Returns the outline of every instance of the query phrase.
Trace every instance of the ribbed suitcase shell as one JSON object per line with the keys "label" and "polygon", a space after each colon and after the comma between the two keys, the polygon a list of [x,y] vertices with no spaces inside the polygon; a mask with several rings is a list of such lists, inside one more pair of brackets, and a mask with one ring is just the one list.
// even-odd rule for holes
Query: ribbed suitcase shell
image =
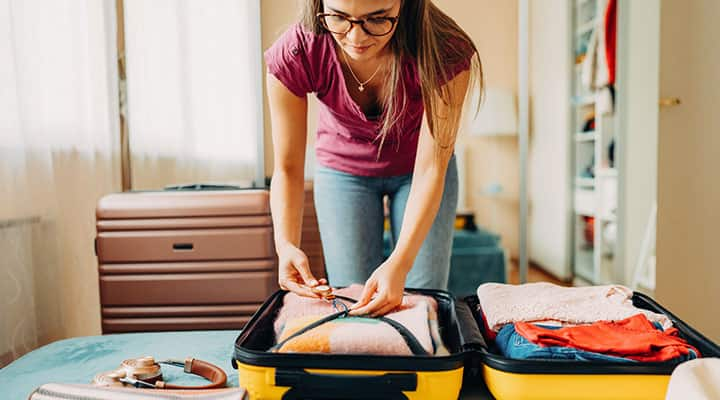
{"label": "ribbed suitcase shell", "polygon": [[223,190],[211,191],[130,192],[109,195],[99,201],[96,213],[97,221],[96,251],[98,256],[103,333],[138,331],[207,329],[241,329],[262,302],[277,289],[276,266],[268,192],[264,190]]}

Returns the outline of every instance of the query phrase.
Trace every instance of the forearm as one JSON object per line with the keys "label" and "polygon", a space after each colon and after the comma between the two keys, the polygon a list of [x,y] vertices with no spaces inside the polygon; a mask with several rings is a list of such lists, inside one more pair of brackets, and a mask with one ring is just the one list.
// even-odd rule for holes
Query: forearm
{"label": "forearm", "polygon": [[278,251],[288,244],[298,247],[300,243],[304,192],[304,170],[306,139],[307,100],[303,97],[298,97],[293,94],[272,75],[268,73],[267,78],[269,103],[271,115],[274,161],[274,165],[270,191],[270,202],[273,219],[275,246]]}
{"label": "forearm", "polygon": [[278,250],[288,244],[298,247],[300,243],[301,237],[302,220],[304,199],[304,174],[302,170],[298,171],[289,169],[276,168],[271,181],[270,198],[271,211],[273,216],[274,236],[276,249]]}
{"label": "forearm", "polygon": [[447,164],[435,163],[420,170],[416,170],[414,173],[402,223],[401,230],[396,247],[391,256],[403,273],[409,272],[426,236],[432,226],[443,196],[443,191],[437,188],[444,188],[446,169]]}
{"label": "forearm", "polygon": [[[436,121],[435,128],[438,135],[431,135],[426,114],[421,126],[417,152],[409,196],[406,205],[401,230],[396,247],[391,255],[392,263],[405,274],[411,269],[415,259],[426,237],[432,226],[440,206],[444,191],[446,174],[449,162],[452,156],[463,103],[468,86],[469,78],[468,71],[459,74],[448,84],[451,97],[449,102],[441,101],[442,109],[435,111],[440,115],[445,116]],[[436,141],[438,137],[443,138],[441,144]]]}

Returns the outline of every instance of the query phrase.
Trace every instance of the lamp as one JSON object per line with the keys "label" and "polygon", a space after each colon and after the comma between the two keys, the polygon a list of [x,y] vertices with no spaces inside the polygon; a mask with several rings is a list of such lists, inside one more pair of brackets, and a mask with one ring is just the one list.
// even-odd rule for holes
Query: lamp
{"label": "lamp", "polygon": [[[508,136],[517,135],[518,128],[517,111],[514,92],[510,89],[494,87],[485,88],[483,99],[478,112],[475,111],[480,92],[477,88],[471,92],[470,101],[466,103],[465,117],[463,123],[464,129],[470,136]],[[458,213],[467,212],[465,175],[466,177],[466,144],[459,140],[456,153],[459,175],[459,190]],[[491,196],[499,194],[504,188],[497,182],[493,182],[482,188],[482,194]],[[496,169],[496,162],[490,159],[492,171]]]}

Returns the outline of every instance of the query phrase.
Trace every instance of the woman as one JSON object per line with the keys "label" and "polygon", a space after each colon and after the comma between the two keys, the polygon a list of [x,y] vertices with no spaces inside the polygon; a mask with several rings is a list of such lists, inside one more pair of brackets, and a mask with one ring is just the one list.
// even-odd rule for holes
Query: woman
{"label": "woman", "polygon": [[[299,247],[301,227],[308,93],[315,93],[320,102],[316,150],[317,165],[314,181],[314,197],[329,283],[338,286],[365,282],[365,290],[351,310],[353,315],[383,315],[401,303],[404,287],[446,289],[457,199],[457,173],[453,151],[465,95],[476,76],[482,88],[482,74],[477,50],[467,34],[429,0],[306,0],[301,22],[291,28],[265,53],[274,153],[274,169],[271,187],[271,203],[281,288],[306,296],[316,296],[311,289],[319,283],[310,271],[306,256]],[[389,197],[390,218],[395,247],[389,258],[383,261],[383,197]]]}

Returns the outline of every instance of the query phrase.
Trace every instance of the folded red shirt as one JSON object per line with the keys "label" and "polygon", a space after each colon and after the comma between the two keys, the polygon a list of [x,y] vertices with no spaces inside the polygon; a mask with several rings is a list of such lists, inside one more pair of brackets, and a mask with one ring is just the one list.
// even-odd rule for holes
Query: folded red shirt
{"label": "folded red shirt", "polygon": [[668,361],[688,354],[690,349],[696,353],[697,357],[701,357],[700,352],[680,337],[677,328],[670,328],[664,331],[656,329],[650,321],[642,313],[617,322],[601,321],[588,325],[565,327],[558,329],[549,329],[529,323],[519,322],[515,324],[516,331],[526,339],[541,346],[562,346],[627,358],[643,362],[657,362]]}

